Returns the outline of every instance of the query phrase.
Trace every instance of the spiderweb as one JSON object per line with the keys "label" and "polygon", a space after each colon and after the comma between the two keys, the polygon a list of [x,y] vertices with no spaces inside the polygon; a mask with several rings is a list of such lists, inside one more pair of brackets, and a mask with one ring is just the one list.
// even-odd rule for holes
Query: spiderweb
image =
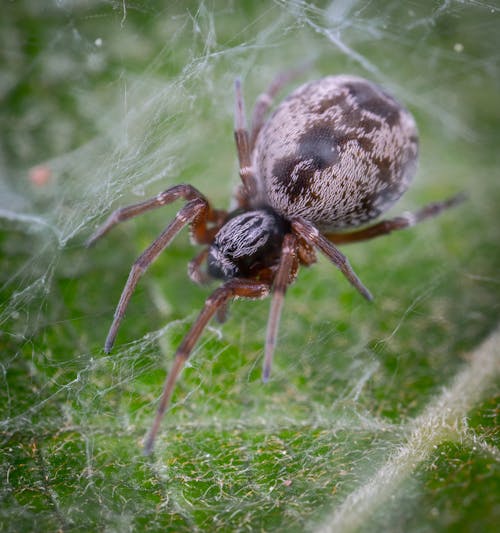
{"label": "spiderweb", "polygon": [[[294,529],[331,530],[434,530],[460,524],[483,531],[494,530],[499,458],[495,392],[499,369],[498,303],[499,299],[498,206],[500,46],[498,5],[487,2],[357,2],[177,3],[167,8],[156,2],[70,2],[34,3],[27,1],[6,7],[0,29],[4,59],[0,72],[3,133],[0,143],[0,240],[2,252],[0,315],[1,529],[216,530]],[[421,135],[421,166],[413,187],[389,214],[396,214],[466,189],[468,203],[410,231],[344,249],[364,283],[376,294],[375,305],[366,304],[325,260],[302,272],[287,296],[271,384],[260,384],[260,363],[269,302],[235,302],[225,325],[212,324],[198,345],[180,381],[153,459],[141,457],[141,441],[151,422],[172,355],[210,290],[188,283],[185,265],[195,253],[186,235],[180,235],[144,277],[135,293],[112,354],[104,355],[101,348],[131,263],[173,217],[177,204],[122,225],[90,251],[81,245],[100,221],[116,207],[144,199],[178,182],[193,183],[218,207],[227,207],[238,178],[233,138],[233,79],[242,77],[248,109],[277,72],[308,62],[312,66],[297,83],[327,74],[349,72],[375,80],[397,96],[415,114]]]}

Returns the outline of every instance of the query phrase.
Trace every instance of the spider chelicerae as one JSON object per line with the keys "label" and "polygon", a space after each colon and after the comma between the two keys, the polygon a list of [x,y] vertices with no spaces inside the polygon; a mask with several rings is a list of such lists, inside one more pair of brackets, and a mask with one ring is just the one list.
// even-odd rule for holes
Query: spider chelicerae
{"label": "spider chelicerae", "polygon": [[373,298],[336,245],[366,240],[408,227],[437,214],[462,200],[462,195],[428,205],[416,212],[364,226],[390,207],[406,190],[415,172],[418,152],[418,136],[415,122],[410,112],[378,85],[359,77],[344,75],[327,77],[302,85],[287,97],[266,120],[266,116],[278,91],[296,75],[296,70],[279,75],[264,93],[259,96],[253,110],[251,130],[247,129],[240,81],[236,81],[235,137],[241,183],[235,195],[236,208],[230,211],[214,209],[206,197],[193,186],[186,184],[176,185],[148,200],[116,210],[86,243],[91,245],[120,222],[181,199],[186,202],[169,225],[138,258],[133,265],[117,306],[104,348],[109,354],[133,292],[140,278],[149,266],[185,226],[190,226],[194,241],[205,247],[188,265],[189,278],[199,284],[215,278],[224,281],[207,299],[203,308],[177,350],[174,361],[166,380],[156,416],[145,443],[145,453],[150,453],[178,377],[202,332],[214,314],[223,322],[229,301],[235,297],[254,299],[271,296],[263,363],[263,381],[269,378],[281,312],[287,287],[295,280],[300,265],[308,266],[316,262],[316,248],[339,268],[351,284],[369,301]]}

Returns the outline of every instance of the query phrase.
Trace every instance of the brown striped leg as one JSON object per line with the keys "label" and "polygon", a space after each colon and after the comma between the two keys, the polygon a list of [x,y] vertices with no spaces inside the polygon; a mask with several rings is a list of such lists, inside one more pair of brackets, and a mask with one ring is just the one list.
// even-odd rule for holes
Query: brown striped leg
{"label": "brown striped leg", "polygon": [[207,257],[208,255],[209,249],[207,246],[188,263],[188,275],[191,280],[196,284],[203,285],[209,282],[210,278],[207,273],[201,270],[201,266]]}
{"label": "brown striped leg", "polygon": [[312,223],[301,217],[296,217],[291,222],[293,231],[307,242],[319,248],[321,252],[325,255],[339,268],[348,280],[368,301],[374,299],[368,289],[364,286],[351,267],[348,260],[330,241],[326,239]]}
{"label": "brown striped leg", "polygon": [[115,312],[113,321],[106,339],[104,349],[106,353],[110,352],[113,345],[120,325],[133,292],[140,278],[149,266],[168,245],[184,226],[193,222],[206,208],[205,200],[195,199],[190,201],[179,211],[174,219],[160,235],[139,257],[134,263],[132,267]]}
{"label": "brown striped leg", "polygon": [[306,64],[297,68],[279,73],[271,83],[265,92],[261,93],[258,97],[254,105],[251,124],[252,128],[250,138],[250,150],[253,151],[258,134],[265,122],[267,113],[277,94],[284,86],[304,72],[309,65],[310,64]]}
{"label": "brown striped leg", "polygon": [[229,302],[226,302],[225,304],[220,307],[219,308],[216,313],[216,319],[219,324],[222,324],[227,321],[228,313]]}
{"label": "brown striped leg", "polygon": [[240,79],[235,80],[235,120],[234,135],[237,149],[239,164],[239,172],[243,186],[243,190],[239,193],[238,200],[240,207],[247,207],[251,198],[255,195],[257,190],[251,160],[251,153],[243,99]]}
{"label": "brown striped leg", "polygon": [[405,213],[392,219],[384,220],[373,225],[356,231],[345,233],[325,233],[324,236],[333,243],[338,244],[357,242],[374,238],[380,236],[385,235],[397,230],[401,230],[412,226],[428,218],[436,216],[445,210],[455,206],[463,202],[466,198],[465,194],[461,193],[443,201],[431,203],[414,213]]}
{"label": "brown striped leg", "polygon": [[229,299],[234,297],[255,298],[263,298],[269,294],[269,285],[253,280],[248,280],[235,278],[229,281],[214,291],[206,301],[204,307],[189,331],[177,349],[172,367],[165,382],[158,409],[151,429],[145,441],[144,454],[146,455],[152,452],[156,436],[159,430],[160,424],[171,398],[177,379],[201,334],[212,317],[221,307],[225,306]]}
{"label": "brown striped leg", "polygon": [[280,261],[273,285],[273,290],[267,329],[262,378],[264,382],[268,381],[271,371],[273,354],[275,349],[277,335],[285,293],[288,286],[296,273],[298,267],[297,252],[297,239],[295,235],[291,234],[287,234],[284,239],[282,247]]}
{"label": "brown striped leg", "polygon": [[[151,210],[171,203],[179,199],[183,199],[187,201],[198,199],[204,202],[206,206],[206,220],[212,222],[218,222],[225,217],[225,211],[212,210],[204,195],[191,185],[181,184],[172,187],[158,194],[153,198],[115,210],[108,218],[94,233],[86,242],[87,247],[92,245],[119,223]],[[205,226],[200,227],[194,235],[200,243],[210,242],[210,237],[205,237],[206,230]]]}

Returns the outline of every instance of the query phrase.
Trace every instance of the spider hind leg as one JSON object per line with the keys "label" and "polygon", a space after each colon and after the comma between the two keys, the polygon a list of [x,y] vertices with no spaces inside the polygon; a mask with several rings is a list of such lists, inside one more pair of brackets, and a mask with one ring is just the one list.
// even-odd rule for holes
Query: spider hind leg
{"label": "spider hind leg", "polygon": [[389,234],[394,231],[405,229],[413,226],[422,221],[436,216],[440,214],[444,211],[457,205],[465,201],[467,197],[464,193],[460,193],[443,201],[431,203],[412,213],[405,213],[399,216],[389,219],[383,220],[370,226],[350,232],[342,233],[328,233],[324,236],[332,242],[338,244],[357,242],[370,239]]}

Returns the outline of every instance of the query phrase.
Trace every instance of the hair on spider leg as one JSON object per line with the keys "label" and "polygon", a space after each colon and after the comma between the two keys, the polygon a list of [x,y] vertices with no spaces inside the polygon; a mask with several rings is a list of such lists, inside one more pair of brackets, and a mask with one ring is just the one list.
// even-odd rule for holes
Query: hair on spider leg
{"label": "hair on spider leg", "polygon": [[430,204],[413,213],[366,225],[391,207],[408,188],[415,172],[418,154],[418,135],[415,122],[411,113],[383,89],[371,81],[348,75],[330,76],[301,85],[277,106],[270,118],[265,118],[276,95],[296,74],[292,71],[279,75],[257,99],[248,131],[241,82],[235,81],[235,139],[242,185],[235,195],[236,208],[230,212],[214,209],[207,198],[190,184],[174,185],[151,199],[116,210],[86,242],[90,246],[121,222],[180,199],[185,202],[172,221],[133,264],[121,295],[104,347],[106,353],[111,350],[135,287],[149,266],[184,227],[189,226],[194,242],[204,247],[187,266],[191,281],[201,284],[216,278],[223,283],[212,292],[176,352],[172,366],[167,376],[153,425],[145,441],[144,453],[151,453],[164,414],[168,407],[178,378],[195,345],[212,318],[225,322],[229,303],[235,298],[258,299],[271,295],[262,374],[264,382],[270,377],[280,319],[287,287],[295,281],[300,266],[310,266],[315,262],[317,249],[336,266],[364,298],[371,300],[372,296],[336,245],[370,239],[409,227],[459,204],[465,199],[463,194]]}

